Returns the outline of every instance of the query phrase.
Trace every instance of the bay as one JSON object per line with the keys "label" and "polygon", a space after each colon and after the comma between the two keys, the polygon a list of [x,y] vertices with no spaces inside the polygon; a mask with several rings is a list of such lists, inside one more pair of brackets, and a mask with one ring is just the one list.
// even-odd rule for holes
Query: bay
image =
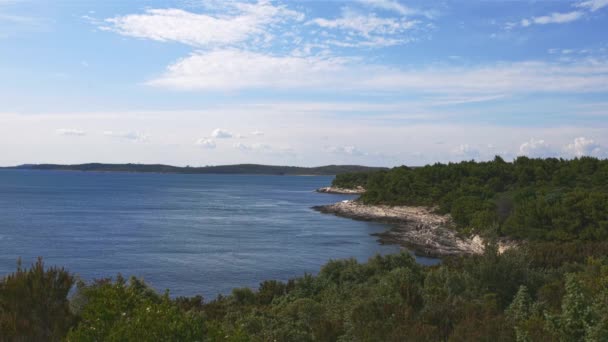
{"label": "bay", "polygon": [[[86,281],[96,278],[114,277],[118,273],[140,277],[157,290],[169,289],[172,296],[202,294],[207,300],[229,292],[236,287],[257,287],[261,281],[272,279],[282,280],[317,272],[328,260],[353,257],[362,262],[374,255],[399,252],[399,247],[379,244],[371,234],[384,231],[388,227],[378,223],[355,221],[315,212],[310,207],[354,198],[355,196],[320,194],[312,190],[330,184],[333,177],[325,176],[203,175],[112,173],[5,170],[0,172],[0,276],[13,272],[18,258],[28,267],[40,255],[47,265],[63,266]],[[429,264],[438,262],[434,259],[418,258],[419,262]]]}

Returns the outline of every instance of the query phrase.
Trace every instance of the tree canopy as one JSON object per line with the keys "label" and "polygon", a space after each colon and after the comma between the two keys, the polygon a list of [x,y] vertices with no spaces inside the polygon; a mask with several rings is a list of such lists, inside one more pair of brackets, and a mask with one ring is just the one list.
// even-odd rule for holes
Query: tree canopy
{"label": "tree canopy", "polygon": [[[171,298],[168,293],[159,294],[139,279],[120,277],[77,284],[71,296],[67,290],[73,277],[68,271],[55,268],[45,269],[40,262],[28,270],[20,269],[0,281],[0,336],[9,341],[47,340],[52,341],[401,341],[605,341],[608,337],[608,244],[583,242],[567,243],[534,243],[499,255],[494,244],[487,247],[485,255],[447,258],[442,264],[430,267],[419,265],[409,253],[373,257],[365,264],[352,259],[330,261],[315,275],[308,274],[285,282],[271,280],[261,283],[258,289],[238,288],[228,295],[205,301],[199,296]],[[551,257],[557,253],[560,259]]]}
{"label": "tree canopy", "polygon": [[440,213],[450,213],[458,230],[465,233],[484,233],[495,232],[501,235],[521,239],[555,241],[568,241],[581,240],[592,241],[603,240],[608,237],[608,160],[586,157],[569,160],[551,158],[543,159],[517,158],[511,164],[498,157],[491,161],[485,162],[468,161],[459,163],[437,164],[416,168],[400,167],[368,173],[343,174],[336,176],[333,185],[343,187],[363,186],[367,191],[359,199],[368,204],[411,205],[436,207]]}

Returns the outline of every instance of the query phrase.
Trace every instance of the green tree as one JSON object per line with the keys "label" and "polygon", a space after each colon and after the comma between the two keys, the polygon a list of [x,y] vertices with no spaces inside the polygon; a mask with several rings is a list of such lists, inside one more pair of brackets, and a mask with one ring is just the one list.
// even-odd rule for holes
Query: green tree
{"label": "green tree", "polygon": [[0,336],[7,340],[20,341],[57,341],[61,340],[75,320],[70,311],[67,296],[74,283],[74,277],[68,272],[62,268],[53,267],[45,269],[42,259],[38,258],[37,262],[28,269],[23,269],[19,260],[16,272],[5,277],[0,282]]}

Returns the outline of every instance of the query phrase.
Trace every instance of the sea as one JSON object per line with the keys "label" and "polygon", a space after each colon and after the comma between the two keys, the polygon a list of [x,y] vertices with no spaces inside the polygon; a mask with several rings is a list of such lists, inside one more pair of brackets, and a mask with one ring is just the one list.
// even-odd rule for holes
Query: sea
{"label": "sea", "polygon": [[[209,175],[13,170],[0,170],[0,278],[15,271],[19,257],[24,266],[30,266],[38,257],[42,257],[46,266],[62,266],[85,281],[113,277],[119,274],[139,277],[158,291],[169,289],[171,296],[203,295],[207,300],[230,293],[233,288],[244,287],[257,288],[262,281],[273,279],[283,281],[309,273],[314,274],[331,259],[355,258],[362,263],[377,254],[399,253],[400,247],[393,245],[380,245],[372,234],[384,231],[390,227],[378,223],[357,221],[317,212],[310,207],[356,198],[356,196],[315,193],[314,189],[331,184],[332,176]],[[417,257],[421,264],[436,264],[438,259]]]}

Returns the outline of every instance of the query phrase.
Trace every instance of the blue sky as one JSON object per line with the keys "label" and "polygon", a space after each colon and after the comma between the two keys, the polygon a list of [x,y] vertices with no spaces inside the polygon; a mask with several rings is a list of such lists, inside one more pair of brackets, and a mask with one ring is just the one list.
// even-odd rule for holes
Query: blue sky
{"label": "blue sky", "polygon": [[608,144],[608,0],[554,1],[416,1],[379,0],[325,1],[194,1],[72,1],[0,0],[0,165],[39,162],[74,163],[95,161],[206,165],[247,162],[302,165],[351,163],[387,166],[491,158],[497,153],[509,159],[519,155],[572,157],[586,155],[606,157]]}

